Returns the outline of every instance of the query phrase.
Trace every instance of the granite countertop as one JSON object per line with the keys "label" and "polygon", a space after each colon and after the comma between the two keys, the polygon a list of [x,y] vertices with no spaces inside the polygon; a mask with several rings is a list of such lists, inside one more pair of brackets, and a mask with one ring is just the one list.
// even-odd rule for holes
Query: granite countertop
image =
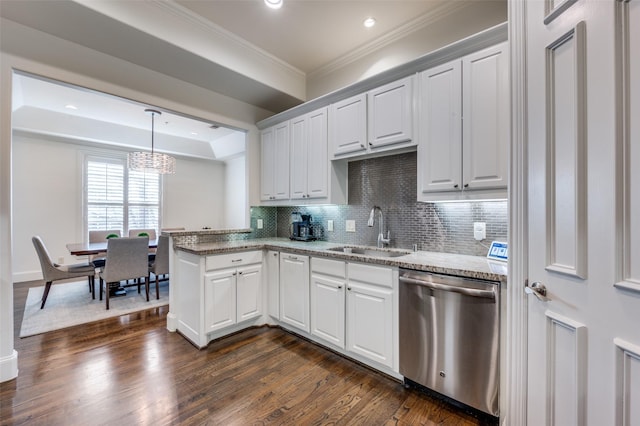
{"label": "granite countertop", "polygon": [[378,256],[375,252],[366,254],[346,253],[329,250],[338,247],[371,248],[372,247],[343,244],[320,241],[304,242],[294,241],[284,238],[269,238],[267,239],[253,239],[211,243],[189,243],[176,245],[174,249],[198,255],[212,255],[260,249],[266,249],[282,251],[319,257],[328,257],[342,260],[384,265],[458,276],[494,281],[506,282],[507,267],[505,263],[492,261],[482,257],[447,253],[420,251],[415,252],[401,249],[376,249],[388,252],[402,252],[399,257]]}
{"label": "granite countertop", "polygon": [[178,229],[172,230],[170,229],[161,231],[161,235],[176,237],[181,236],[206,235],[221,235],[230,234],[251,233],[253,230],[250,228],[244,228],[240,229],[202,229],[192,230]]}

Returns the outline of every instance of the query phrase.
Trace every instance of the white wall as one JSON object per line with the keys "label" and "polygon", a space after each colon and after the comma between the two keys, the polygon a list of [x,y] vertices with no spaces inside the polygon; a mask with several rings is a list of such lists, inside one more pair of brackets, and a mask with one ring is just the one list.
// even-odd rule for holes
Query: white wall
{"label": "white wall", "polygon": [[[14,133],[13,147],[13,282],[41,279],[40,266],[30,238],[35,235],[41,235],[54,261],[70,263],[79,261],[66,250],[67,243],[84,241],[82,169],[85,153],[117,153],[121,151],[88,147],[80,144],[54,141],[45,137],[31,137]],[[188,229],[199,229],[205,226],[216,228],[226,228],[225,217],[226,168],[223,162],[177,158],[177,174],[164,176],[162,227],[184,227]],[[245,180],[243,176],[238,183],[244,188]],[[236,207],[247,211],[245,205]]]}
{"label": "white wall", "polygon": [[347,61],[334,69],[330,67],[310,73],[307,78],[307,99],[313,99],[331,92],[340,89],[384,71],[411,61],[452,43],[504,22],[507,20],[507,1],[483,1],[481,2],[468,2],[467,6],[452,13],[440,22],[433,22],[422,29],[390,43],[370,53],[365,52],[361,57],[356,57],[351,63]]}
{"label": "white wall", "polygon": [[[225,222],[224,201],[226,197],[225,183],[226,179],[225,172],[226,168],[224,162],[189,159],[182,159],[178,158],[176,164],[176,174],[164,176],[163,189],[162,227],[183,227],[190,230],[200,229],[206,227],[217,229],[229,227]],[[249,208],[244,206],[245,211]]]}
{"label": "white wall", "polygon": [[225,209],[226,227],[233,229],[249,228],[249,212],[247,208],[247,197],[246,162],[245,155],[226,161],[226,196]]}

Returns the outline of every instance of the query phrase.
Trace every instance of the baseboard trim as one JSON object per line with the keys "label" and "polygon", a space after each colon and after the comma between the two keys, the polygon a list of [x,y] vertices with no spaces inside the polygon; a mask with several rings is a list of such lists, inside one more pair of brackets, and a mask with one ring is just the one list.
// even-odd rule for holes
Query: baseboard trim
{"label": "baseboard trim", "polygon": [[18,375],[18,352],[15,350],[13,350],[11,355],[4,357],[0,358],[0,383],[8,381],[15,379]]}

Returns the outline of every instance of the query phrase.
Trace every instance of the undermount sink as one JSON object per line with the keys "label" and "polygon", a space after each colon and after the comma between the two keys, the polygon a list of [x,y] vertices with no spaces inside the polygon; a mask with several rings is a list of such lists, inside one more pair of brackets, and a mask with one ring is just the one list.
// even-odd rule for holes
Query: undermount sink
{"label": "undermount sink", "polygon": [[410,253],[409,251],[395,250],[382,249],[376,248],[371,248],[353,247],[346,246],[342,247],[336,247],[327,249],[328,251],[332,251],[337,252],[348,254],[355,254],[376,257],[398,257],[406,255]]}

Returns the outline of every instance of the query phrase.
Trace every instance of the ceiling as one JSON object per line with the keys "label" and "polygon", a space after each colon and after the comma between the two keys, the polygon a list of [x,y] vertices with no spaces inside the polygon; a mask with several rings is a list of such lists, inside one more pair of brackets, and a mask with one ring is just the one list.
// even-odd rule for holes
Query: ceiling
{"label": "ceiling", "polygon": [[[262,0],[122,0],[0,0],[0,16],[26,26],[157,71],[273,112],[279,112],[305,102],[305,83],[307,76],[338,63],[344,63],[350,56],[368,47],[374,47],[390,35],[419,29],[424,18],[471,1],[421,0],[285,0],[282,9],[274,10],[266,7]],[[14,121],[26,128],[34,123],[53,123],[49,133],[54,134],[62,116],[70,117],[69,123],[87,119],[104,135],[120,133],[122,128],[130,131],[126,139],[149,145],[150,117],[143,112],[147,106],[106,95],[19,75],[16,87],[19,92],[14,108]],[[229,147],[244,139],[244,134],[223,127],[216,130],[210,128],[211,124],[165,111],[156,124],[156,132],[168,135],[155,145],[160,151],[210,159],[223,159],[237,154],[237,150]],[[364,28],[363,20],[373,16],[378,22],[373,28]],[[79,135],[101,144],[106,137]],[[66,104],[77,104],[78,110],[65,109]],[[32,131],[47,132],[43,128]],[[79,123],[78,128],[88,127]]]}

